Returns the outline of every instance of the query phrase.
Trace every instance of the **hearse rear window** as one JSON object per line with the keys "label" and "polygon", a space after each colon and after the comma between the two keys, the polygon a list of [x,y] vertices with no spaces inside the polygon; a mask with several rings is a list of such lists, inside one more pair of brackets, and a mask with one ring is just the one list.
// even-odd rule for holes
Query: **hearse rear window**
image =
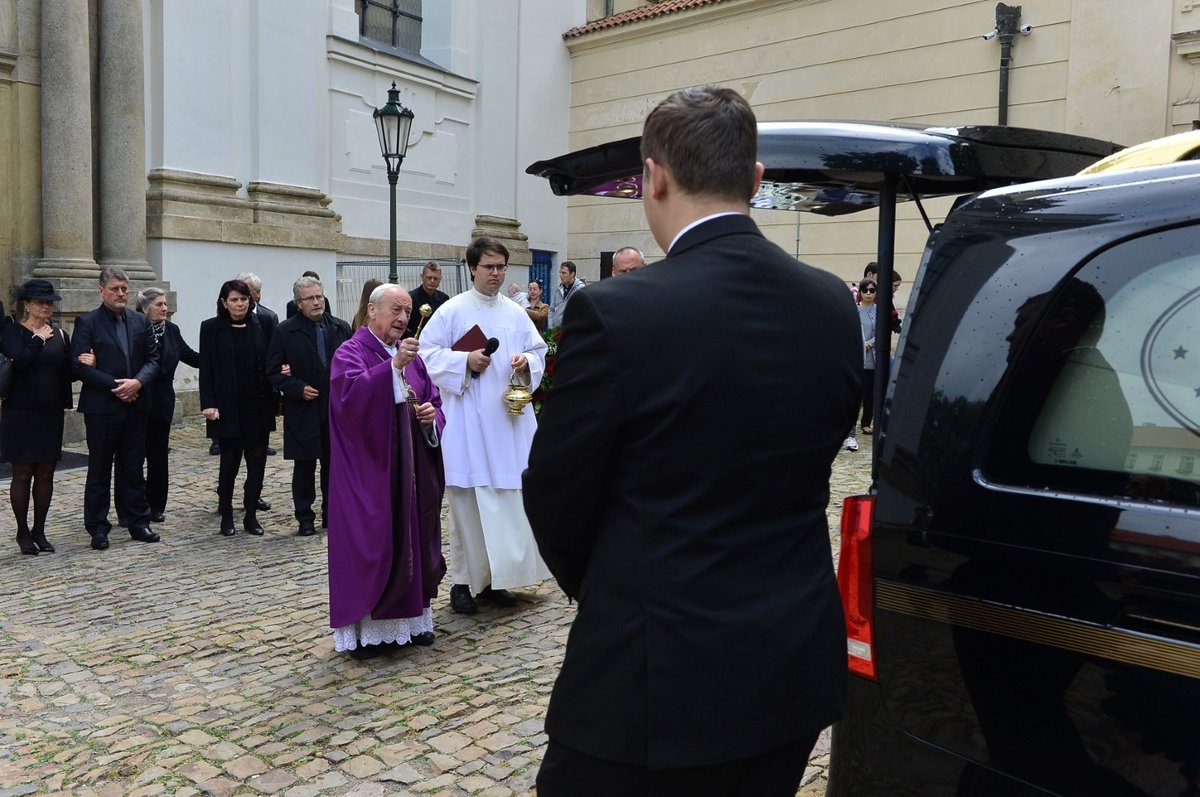
{"label": "hearse rear window", "polygon": [[1032,297],[1018,310],[1010,336],[1010,358],[1019,357],[997,428],[1003,430],[988,456],[989,475],[1025,486],[1200,506],[1200,309],[1200,232],[1195,227],[1168,231],[1125,242],[1101,254],[1052,291]]}

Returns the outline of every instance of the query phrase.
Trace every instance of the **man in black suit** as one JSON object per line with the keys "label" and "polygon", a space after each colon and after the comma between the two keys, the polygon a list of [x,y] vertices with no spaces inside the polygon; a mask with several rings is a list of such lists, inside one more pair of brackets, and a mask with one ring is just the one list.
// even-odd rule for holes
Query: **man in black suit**
{"label": "man in black suit", "polygon": [[841,282],[832,275],[798,262],[761,235],[748,210],[761,179],[755,118],[747,102],[729,88],[703,87],[674,93],[648,115],[641,142],[644,207],[651,231],[667,257],[651,266],[577,293],[565,314],[553,388],[544,406],[524,479],[524,505],[543,556],[564,591],[580,603],[545,720],[549,743],[537,781],[539,797],[629,794],[794,796],[818,733],[844,712],[846,683],[845,629],[832,563],[826,516],[831,465],[854,418],[861,362],[860,326]]}
{"label": "man in black suit", "polygon": [[442,276],[439,264],[434,261],[428,261],[424,266],[421,277],[421,284],[408,292],[412,301],[412,312],[409,319],[405,337],[412,337],[423,319],[419,311],[421,306],[427,304],[435,311],[450,298],[446,293],[438,290]]}
{"label": "man in black suit", "polygon": [[[72,364],[75,376],[83,383],[77,409],[84,414],[89,458],[84,500],[84,523],[96,551],[108,548],[110,487],[114,463],[119,472],[117,505],[127,514],[128,530],[133,539],[145,542],[159,542],[160,536],[148,528],[150,514],[142,465],[145,455],[149,394],[141,388],[155,380],[160,371],[158,346],[149,334],[148,318],[127,308],[128,278],[123,270],[104,266],[99,277],[100,307],[77,318],[72,346]],[[95,365],[80,363],[79,356],[90,353]]]}
{"label": "man in black suit", "polygon": [[315,534],[315,470],[319,460],[322,503],[322,526],[326,525],[329,476],[329,424],[328,401],[331,363],[335,350],[352,336],[347,322],[326,313],[322,283],[315,277],[302,277],[294,283],[293,296],[301,312],[279,324],[269,345],[266,367],[272,386],[284,395],[284,457],[293,461],[292,494],[299,537]]}

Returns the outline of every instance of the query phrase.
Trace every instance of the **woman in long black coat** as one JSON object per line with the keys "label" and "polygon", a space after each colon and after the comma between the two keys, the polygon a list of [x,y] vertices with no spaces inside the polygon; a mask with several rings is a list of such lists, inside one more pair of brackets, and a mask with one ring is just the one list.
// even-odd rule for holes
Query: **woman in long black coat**
{"label": "woman in long black coat", "polygon": [[151,287],[140,292],[137,302],[139,311],[145,314],[150,322],[150,334],[156,340],[160,356],[160,371],[158,379],[145,387],[151,392],[147,431],[146,456],[146,487],[152,522],[160,523],[165,520],[165,509],[168,499],[169,443],[176,398],[173,382],[177,366],[181,362],[196,368],[200,368],[200,355],[184,341],[179,327],[167,319],[169,312],[166,294],[161,288]]}
{"label": "woman in long black coat", "polygon": [[220,441],[220,465],[218,485],[218,504],[221,520],[220,533],[224,536],[235,535],[232,505],[234,482],[244,454],[246,464],[243,505],[244,511],[243,528],[248,534],[261,535],[265,532],[257,520],[256,513],[265,475],[268,435],[275,428],[274,395],[265,374],[266,340],[252,307],[249,288],[242,280],[229,280],[222,285],[217,305],[217,316],[202,322],[200,330],[200,400],[209,438]]}
{"label": "woman in long black coat", "polygon": [[[53,492],[54,473],[62,454],[64,410],[72,407],[70,352],[70,341],[65,331],[50,324],[55,302],[62,300],[47,279],[29,279],[18,292],[18,322],[5,323],[0,336],[0,352],[12,360],[13,380],[0,417],[0,459],[12,463],[13,474],[10,486],[10,500],[17,524],[17,542],[23,554],[35,555],[41,552],[54,552],[55,548],[45,535],[45,525]],[[33,529],[28,526],[28,511],[31,493],[34,504]]]}

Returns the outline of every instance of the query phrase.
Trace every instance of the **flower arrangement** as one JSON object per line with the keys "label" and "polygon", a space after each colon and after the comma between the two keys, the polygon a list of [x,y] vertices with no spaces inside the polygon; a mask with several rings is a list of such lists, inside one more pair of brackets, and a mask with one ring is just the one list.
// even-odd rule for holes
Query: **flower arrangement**
{"label": "flower arrangement", "polygon": [[535,416],[540,414],[545,398],[549,391],[553,381],[554,369],[558,345],[561,337],[561,327],[557,326],[544,331],[540,334],[547,345],[547,350],[545,358],[545,367],[542,379],[537,390],[533,393],[533,404]]}

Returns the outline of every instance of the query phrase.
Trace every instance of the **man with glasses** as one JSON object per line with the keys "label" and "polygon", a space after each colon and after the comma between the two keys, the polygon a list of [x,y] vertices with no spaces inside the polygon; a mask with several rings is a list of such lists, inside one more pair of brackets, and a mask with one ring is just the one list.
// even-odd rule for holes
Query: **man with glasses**
{"label": "man with glasses", "polygon": [[625,246],[615,252],[612,257],[612,268],[611,273],[613,277],[630,273],[645,266],[644,254],[638,249],[631,246]]}
{"label": "man with glasses", "polygon": [[517,602],[508,589],[536,584],[550,575],[539,555],[522,505],[521,482],[536,425],[532,407],[526,406],[520,415],[512,415],[501,396],[514,383],[536,390],[542,378],[547,347],[525,310],[501,294],[510,254],[503,244],[493,238],[478,238],[467,247],[466,258],[472,281],[471,289],[450,299],[426,324],[421,334],[420,355],[432,380],[441,393],[446,422],[442,445],[450,508],[450,607],[457,613],[472,614],[477,611],[476,598],[504,607]]}
{"label": "man with glasses", "polygon": [[[127,308],[129,287],[126,272],[116,267],[103,267],[99,277],[100,307],[77,318],[72,346],[73,373],[82,383],[77,410],[84,414],[89,460],[84,499],[84,523],[94,550],[108,549],[110,489],[114,464],[117,470],[117,507],[125,513],[131,538],[140,542],[157,543],[161,537],[149,528],[150,511],[142,468],[145,452],[149,405],[148,394],[141,389],[158,377],[160,357],[156,341],[149,333],[148,317]],[[89,364],[80,363],[80,355],[91,355]]]}
{"label": "man with glasses", "polygon": [[279,325],[269,343],[266,370],[273,387],[284,396],[284,458],[293,461],[292,495],[299,536],[315,535],[315,481],[316,467],[319,460],[322,504],[322,527],[326,526],[330,444],[328,402],[331,364],[334,353],[352,334],[348,323],[327,313],[322,283],[315,277],[300,277],[293,285],[293,297],[300,312]]}

